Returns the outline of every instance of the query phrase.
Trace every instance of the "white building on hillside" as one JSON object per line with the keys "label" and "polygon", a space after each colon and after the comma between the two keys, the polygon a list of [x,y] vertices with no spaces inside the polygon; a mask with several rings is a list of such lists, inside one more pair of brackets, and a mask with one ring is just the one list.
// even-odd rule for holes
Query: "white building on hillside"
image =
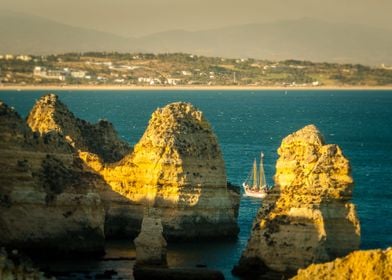
{"label": "white building on hillside", "polygon": [[84,71],[78,70],[80,71],[73,71],[71,72],[71,76],[74,78],[85,78],[85,77],[87,73],[88,72]]}
{"label": "white building on hillside", "polygon": [[32,57],[27,55],[20,55],[15,58],[18,60],[25,61],[27,62],[32,60]]}
{"label": "white building on hillside", "polygon": [[56,79],[61,81],[65,81],[65,75],[63,71],[55,70],[47,70],[46,67],[36,66],[33,71],[33,76],[38,77],[45,79]]}
{"label": "white building on hillside", "polygon": [[182,73],[181,74],[184,76],[190,76],[193,74],[189,71],[184,70],[180,72]]}
{"label": "white building on hillside", "polygon": [[150,78],[142,77],[138,77],[138,82],[141,83],[152,85],[162,84],[162,81],[158,78]]}
{"label": "white building on hillside", "polygon": [[167,79],[165,83],[169,85],[176,85],[180,83],[181,81],[181,79],[175,78],[167,78]]}

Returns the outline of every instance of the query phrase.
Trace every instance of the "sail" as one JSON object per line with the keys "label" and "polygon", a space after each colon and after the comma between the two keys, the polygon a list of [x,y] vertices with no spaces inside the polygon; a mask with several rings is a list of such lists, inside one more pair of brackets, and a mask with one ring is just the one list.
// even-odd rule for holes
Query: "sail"
{"label": "sail", "polygon": [[259,181],[259,189],[260,189],[266,186],[267,185],[266,182],[265,174],[264,170],[263,163],[264,154],[262,153],[261,152],[260,160]]}
{"label": "sail", "polygon": [[249,174],[244,183],[247,186],[251,188],[255,191],[261,190],[266,188],[267,185],[265,175],[263,163],[264,154],[262,153],[261,152],[259,168],[257,165],[257,161],[255,158],[253,164]]}
{"label": "sail", "polygon": [[257,188],[258,186],[258,180],[259,182],[258,178],[257,165],[257,163],[255,158],[253,165],[253,182],[252,187]]}

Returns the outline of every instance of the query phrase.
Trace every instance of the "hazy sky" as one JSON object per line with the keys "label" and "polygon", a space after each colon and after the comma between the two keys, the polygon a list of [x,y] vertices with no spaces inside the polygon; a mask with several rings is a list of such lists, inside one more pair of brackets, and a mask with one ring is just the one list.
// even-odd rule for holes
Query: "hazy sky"
{"label": "hazy sky", "polygon": [[308,17],[330,21],[352,22],[392,29],[392,0],[386,0],[0,0],[0,9],[6,9],[36,15],[72,25],[86,27],[127,36],[139,36],[151,33],[173,29],[198,30],[247,23],[259,23],[278,20]]}

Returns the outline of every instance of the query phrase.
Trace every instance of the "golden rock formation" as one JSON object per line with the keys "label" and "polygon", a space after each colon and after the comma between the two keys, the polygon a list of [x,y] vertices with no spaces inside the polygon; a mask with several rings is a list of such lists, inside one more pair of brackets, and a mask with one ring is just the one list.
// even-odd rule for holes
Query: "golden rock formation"
{"label": "golden rock formation", "polygon": [[37,248],[67,252],[73,251],[94,252],[103,250],[104,236],[103,228],[104,218],[104,212],[100,197],[94,185],[99,182],[104,183],[97,175],[83,171],[82,161],[71,153],[68,144],[50,134],[43,137],[33,133],[16,112],[1,101],[0,109],[0,243],[4,245],[27,249],[33,249]]}
{"label": "golden rock formation", "polygon": [[362,280],[385,279],[392,279],[392,248],[383,251],[378,249],[376,250],[356,251],[343,258],[338,258],[331,262],[320,264],[313,264],[304,269],[299,269],[298,273],[292,280],[309,280],[318,279],[333,280],[337,279],[352,280]]}
{"label": "golden rock formation", "polygon": [[127,198],[134,203],[158,209],[164,228],[165,236],[183,238],[217,236],[235,236],[239,230],[236,223],[239,200],[238,194],[228,189],[224,163],[217,139],[211,128],[210,124],[206,121],[202,113],[190,104],[180,102],[171,104],[155,111],[144,134],[132,153],[123,158],[120,162],[106,166],[96,157],[88,153],[79,154],[91,168],[100,173],[113,190]]}
{"label": "golden rock formation", "polygon": [[285,138],[278,150],[279,158],[276,165],[275,186],[264,202],[254,223],[250,239],[236,270],[240,273],[242,269],[251,263],[253,267],[258,265],[261,271],[270,270],[284,272],[293,272],[312,263],[328,261],[358,249],[360,241],[360,228],[354,205],[350,202],[353,185],[349,163],[338,146],[325,144],[322,136],[315,126],[309,125]]}
{"label": "golden rock formation", "polygon": [[234,236],[238,233],[237,219],[239,203],[239,194],[227,188],[227,181],[223,159],[216,137],[202,113],[191,105],[186,103],[174,103],[156,111],[152,116],[149,125],[139,143],[135,146],[133,151],[118,138],[110,123],[93,125],[75,117],[55,94],[48,94],[39,99],[27,118],[27,122],[34,132],[45,137],[51,135],[63,140],[84,162],[90,169],[100,175],[107,184],[96,184],[104,205],[106,214],[105,223],[105,233],[107,237],[136,236],[139,231],[145,207],[155,207],[160,211],[166,237],[185,238],[219,236]]}
{"label": "golden rock formation", "polygon": [[27,123],[33,131],[43,135],[50,133],[56,133],[63,137],[77,152],[79,150],[93,153],[98,155],[106,162],[113,162],[117,161],[132,150],[126,142],[118,138],[117,134],[112,124],[105,120],[100,120],[97,124],[93,124],[75,117],[73,113],[59,100],[57,95],[53,94],[48,94],[43,96],[37,101],[27,118]]}

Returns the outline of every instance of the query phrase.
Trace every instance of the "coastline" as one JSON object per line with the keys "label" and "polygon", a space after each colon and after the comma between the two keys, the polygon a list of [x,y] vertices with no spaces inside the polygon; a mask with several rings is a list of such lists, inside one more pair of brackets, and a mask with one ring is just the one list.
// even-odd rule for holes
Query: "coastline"
{"label": "coastline", "polygon": [[338,90],[392,90],[392,85],[388,86],[328,86],[306,87],[302,86],[295,87],[273,86],[140,86],[132,85],[128,86],[112,85],[68,85],[64,86],[58,85],[0,85],[0,91],[22,91],[27,90],[32,91],[37,90],[76,90],[80,91],[89,90],[97,90],[101,91],[110,90],[127,90],[134,91],[132,90],[144,91],[142,90],[153,91],[186,90],[223,90],[227,91],[232,90],[253,90],[257,91],[270,90]]}

